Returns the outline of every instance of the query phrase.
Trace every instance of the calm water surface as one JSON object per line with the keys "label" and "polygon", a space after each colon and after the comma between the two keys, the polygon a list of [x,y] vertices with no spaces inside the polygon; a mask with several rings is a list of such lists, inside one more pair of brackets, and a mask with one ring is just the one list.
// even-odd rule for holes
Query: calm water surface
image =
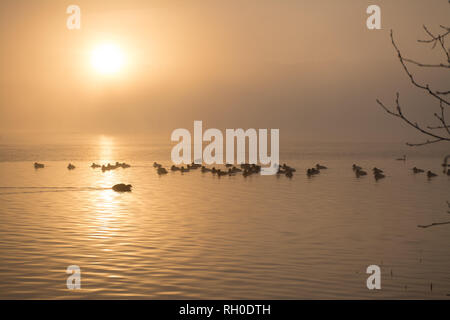
{"label": "calm water surface", "polygon": [[[159,177],[151,165],[154,160],[169,166],[170,148],[148,144],[117,144],[114,139],[102,138],[98,143],[83,145],[0,145],[0,298],[77,298],[96,299],[105,298],[266,299],[421,298],[449,299],[450,290],[450,225],[435,226],[427,229],[418,228],[417,224],[450,221],[448,208],[450,177],[442,175],[441,163],[445,152],[406,149],[410,158],[406,163],[392,160],[405,152],[397,145],[298,144],[282,150],[282,160],[298,169],[292,179],[273,176],[236,176],[219,178],[197,171],[184,174],[178,172]],[[374,292],[366,288],[366,267],[372,264],[380,265],[382,272],[382,290]],[[387,178],[376,183],[371,175],[357,179],[350,168],[354,162],[368,169],[376,166],[385,170]],[[81,269],[81,290],[71,291],[66,288],[66,267],[77,264]],[[131,168],[106,172],[88,167],[94,160],[101,163],[124,161],[131,163]],[[329,166],[319,175],[309,179],[303,172],[318,162]],[[413,165],[440,173],[430,181],[423,175],[413,175],[410,169]],[[121,194],[111,191],[111,186],[121,182],[133,184],[133,192]],[[40,170],[33,169],[33,161],[43,161],[47,166]],[[69,160],[78,167],[72,171],[66,169]]]}

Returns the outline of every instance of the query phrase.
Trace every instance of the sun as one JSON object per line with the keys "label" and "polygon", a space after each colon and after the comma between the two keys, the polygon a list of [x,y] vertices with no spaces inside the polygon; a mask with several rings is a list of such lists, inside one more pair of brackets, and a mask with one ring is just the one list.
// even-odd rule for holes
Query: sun
{"label": "sun", "polygon": [[108,43],[99,45],[92,50],[91,59],[91,63],[93,67],[98,73],[103,74],[114,74],[118,72],[122,69],[124,62],[124,56],[120,47],[114,44]]}

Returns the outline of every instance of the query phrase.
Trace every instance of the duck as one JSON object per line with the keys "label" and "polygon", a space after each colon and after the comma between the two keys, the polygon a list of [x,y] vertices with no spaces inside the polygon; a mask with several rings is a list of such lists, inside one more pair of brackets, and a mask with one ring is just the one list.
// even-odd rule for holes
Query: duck
{"label": "duck", "polygon": [[363,167],[358,166],[355,164],[353,164],[352,167],[353,171],[361,170],[362,168]]}
{"label": "duck", "polygon": [[92,163],[91,168],[100,168],[101,166],[101,165],[94,163]]}
{"label": "duck", "polygon": [[367,172],[361,169],[359,169],[355,171],[356,177],[359,178],[360,176],[364,176],[367,175]]}
{"label": "duck", "polygon": [[178,171],[181,169],[179,168],[174,165],[172,165],[170,169],[172,171]]}
{"label": "duck", "polygon": [[228,175],[231,176],[235,175],[236,174],[230,167],[228,170]]}
{"label": "duck", "polygon": [[158,162],[154,162],[153,165],[153,167],[158,168],[162,166],[163,165],[156,163]]}
{"label": "duck", "polygon": [[228,175],[228,172],[224,171],[223,171],[219,169],[218,171],[217,169],[217,174],[220,178],[220,176]]}
{"label": "duck", "polygon": [[125,169],[126,168],[130,168],[131,166],[131,165],[124,162],[124,163],[119,164],[121,167]]}
{"label": "duck", "polygon": [[325,169],[329,169],[327,167],[319,164],[316,164],[316,169],[320,170]]}
{"label": "duck", "polygon": [[283,164],[281,168],[285,170],[287,173],[287,171],[296,172],[296,169],[289,166],[285,164]]}
{"label": "duck", "polygon": [[37,169],[43,168],[46,166],[43,164],[35,162],[34,164],[34,168]]}
{"label": "duck", "polygon": [[76,168],[73,164],[69,163],[67,167],[68,170],[72,170]]}
{"label": "duck", "polygon": [[374,174],[379,173],[383,173],[383,170],[380,169],[376,167],[375,167],[372,169]]}
{"label": "duck", "polygon": [[166,169],[162,167],[159,167],[157,170],[158,175],[168,174],[166,173],[168,173]]}
{"label": "duck", "polygon": [[227,163],[226,162],[225,167],[230,168],[234,165]]}
{"label": "duck", "polygon": [[126,184],[120,183],[122,184],[117,184],[112,187],[113,190],[117,192],[131,192],[132,185],[130,184]]}
{"label": "duck", "polygon": [[199,164],[197,164],[193,162],[191,165],[188,165],[186,166],[190,169],[196,169],[201,167],[201,165]]}
{"label": "duck", "polygon": [[251,169],[252,173],[259,173],[261,170],[261,166],[255,164],[251,164],[250,171]]}
{"label": "duck", "polygon": [[315,168],[309,168],[311,169],[307,169],[307,175],[310,176],[315,175],[320,173],[320,170],[319,170]]}
{"label": "duck", "polygon": [[184,168],[184,166],[182,166],[180,170],[181,170],[182,173],[187,172],[191,171],[190,170],[188,166],[188,168]]}
{"label": "duck", "polygon": [[232,170],[234,173],[241,172],[242,172],[242,170],[234,166],[233,165]]}
{"label": "duck", "polygon": [[375,172],[374,177],[377,182],[380,178],[381,179],[385,178],[385,175],[381,173],[376,173]]}
{"label": "duck", "polygon": [[419,173],[423,173],[425,171],[422,169],[420,169],[416,167],[413,167],[412,169],[415,174]]}
{"label": "duck", "polygon": [[291,178],[293,177],[293,175],[292,171],[288,171],[285,173],[286,177]]}
{"label": "duck", "polygon": [[406,161],[406,155],[403,155],[403,157],[395,159],[398,161]]}
{"label": "duck", "polygon": [[438,176],[437,175],[437,174],[434,173],[430,171],[427,171],[427,177],[430,178]]}

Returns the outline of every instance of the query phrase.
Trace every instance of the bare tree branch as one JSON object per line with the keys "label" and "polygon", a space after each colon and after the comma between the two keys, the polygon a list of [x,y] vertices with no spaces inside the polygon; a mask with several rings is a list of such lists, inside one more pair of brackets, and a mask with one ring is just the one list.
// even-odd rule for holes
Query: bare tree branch
{"label": "bare tree branch", "polygon": [[412,74],[409,70],[405,63],[406,61],[403,57],[398,47],[395,42],[393,35],[393,30],[391,30],[391,40],[394,47],[397,52],[398,56],[399,59],[405,71],[414,85],[419,88],[425,90],[432,96],[437,99],[441,102],[447,105],[450,105],[450,101],[447,100],[441,97],[439,92],[431,90],[429,85],[428,84],[424,85],[417,82]]}
{"label": "bare tree branch", "polygon": [[433,35],[427,28],[425,25],[423,27],[425,31],[430,37],[432,39],[426,40],[418,40],[418,42],[427,43],[433,43],[432,49],[433,48],[434,49],[437,44],[438,43],[439,43],[444,52],[447,57],[447,62],[449,62],[450,64],[450,53],[446,47],[445,46],[445,37],[450,34],[450,28],[441,25],[440,27],[446,31],[445,33],[437,35],[438,36]]}
{"label": "bare tree branch", "polygon": [[[423,134],[429,137],[426,141],[417,143],[405,143],[409,146],[421,146],[445,141],[450,142],[450,126],[446,121],[445,115],[446,107],[450,106],[450,101],[443,96],[450,95],[450,90],[446,90],[442,91],[431,89],[429,84],[420,84],[409,69],[407,64],[413,64],[419,67],[432,68],[439,68],[450,69],[450,50],[445,47],[445,38],[450,35],[450,28],[442,25],[439,27],[445,31],[435,36],[424,24],[423,28],[430,39],[418,40],[418,42],[425,43],[431,43],[434,49],[438,44],[444,52],[446,57],[446,63],[434,64],[424,63],[411,59],[406,58],[402,56],[401,52],[394,39],[393,30],[391,30],[390,35],[392,44],[397,53],[400,62],[405,72],[414,86],[425,91],[434,99],[439,100],[440,113],[434,113],[434,117],[439,121],[439,125],[423,127],[416,122],[414,122],[405,116],[399,102],[399,93],[396,94],[396,104],[394,108],[387,108],[378,98],[376,101],[387,113],[400,119],[407,124]],[[440,131],[433,131],[435,130],[442,130]]]}
{"label": "bare tree branch", "polygon": [[[379,105],[389,114],[399,118],[412,127],[426,135],[435,139],[433,140],[428,140],[422,143],[407,143],[408,146],[420,146],[434,143],[442,141],[450,141],[450,138],[439,135],[424,129],[416,122],[414,123],[404,116],[403,112],[400,105],[399,98],[399,94],[397,91],[396,98],[396,103],[395,112],[385,106],[380,100],[376,100]],[[445,123],[445,119],[441,118],[443,119],[444,126],[448,126]]]}

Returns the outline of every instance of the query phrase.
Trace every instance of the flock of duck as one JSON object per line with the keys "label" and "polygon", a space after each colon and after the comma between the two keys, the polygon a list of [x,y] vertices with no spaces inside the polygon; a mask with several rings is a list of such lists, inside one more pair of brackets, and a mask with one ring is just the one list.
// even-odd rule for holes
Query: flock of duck
{"label": "flock of duck", "polygon": [[[245,177],[249,176],[253,174],[257,174],[261,172],[261,166],[254,164],[240,164],[240,168],[237,167],[230,164],[226,164],[225,167],[229,169],[225,170],[213,168],[208,168],[199,164],[192,163],[185,168],[184,166],[178,167],[174,165],[171,166],[170,171],[174,172],[179,171],[183,173],[189,172],[192,170],[201,169],[201,173],[211,173],[219,177],[229,175],[227,176],[232,176],[241,173]],[[277,174],[280,175],[284,174],[286,177],[291,178],[293,177],[293,173],[297,170],[285,164],[278,166]],[[163,175],[168,173],[168,170],[164,168],[160,163],[154,162],[152,167],[156,168],[158,174]]]}
{"label": "flock of duck", "polygon": [[[132,166],[128,164],[116,162],[116,163],[112,165],[109,163],[106,165],[101,165],[94,163],[93,162],[91,166],[90,167],[94,169],[96,168],[100,168],[103,172],[117,169],[118,168],[128,168]],[[45,165],[44,164],[35,162],[34,164],[34,168],[36,169],[40,169],[45,167]],[[68,170],[73,170],[77,167],[76,166],[70,163],[69,163],[67,167]]]}
{"label": "flock of duck", "polygon": [[[355,164],[353,164],[352,167],[353,171],[354,171],[357,178],[361,177],[362,176],[366,176],[367,174],[367,172],[362,169],[363,168]],[[375,180],[377,181],[381,179],[385,178],[384,171],[376,167],[375,166],[372,170]]]}
{"label": "flock of duck", "polygon": [[[95,163],[92,163],[90,167],[94,169],[99,168],[101,168],[102,172],[113,170],[120,168],[124,168],[123,169],[131,167],[129,164],[116,162],[115,164],[100,165]],[[122,184],[117,184],[112,187],[112,191],[113,190],[117,192],[130,192],[133,185],[129,184],[125,184],[121,183]],[[45,164],[35,162],[34,164],[34,168],[36,169],[40,169],[45,168]],[[77,167],[71,163],[69,163],[67,167],[68,170],[73,170]]]}
{"label": "flock of duck", "polygon": [[[229,176],[233,176],[240,173],[245,177],[262,172],[261,171],[261,166],[247,163],[241,164],[239,168],[230,164],[224,166],[228,169],[223,170],[214,168],[216,167],[209,168],[199,164],[194,163],[179,167],[172,165],[170,171],[174,172],[178,171],[185,173],[199,169],[203,173],[210,173],[219,177],[228,175]],[[92,169],[101,168],[102,172],[123,168],[123,169],[131,167],[130,164],[117,162],[113,164],[102,165],[94,163],[90,166]],[[277,175],[284,175],[289,178],[292,178],[296,169],[284,164],[278,166]],[[306,175],[309,177],[319,174],[323,170],[329,169],[325,166],[317,163],[315,166],[306,170]],[[131,191],[132,186],[129,184],[117,184],[112,187],[113,190],[119,192],[126,192]],[[357,178],[359,178],[368,174],[361,166],[354,164],[353,163],[352,168]],[[383,170],[376,167],[373,167],[372,173],[376,181],[377,181],[386,177]],[[168,170],[158,163],[154,161],[153,166],[156,170],[158,175],[164,175],[168,173]],[[426,173],[424,169],[414,167],[411,169],[414,174]],[[34,169],[40,169],[45,167],[45,164],[34,162]],[[428,178],[432,178],[438,175],[429,170],[426,172]],[[77,167],[70,162],[67,167],[68,170],[73,170]],[[443,168],[446,175],[450,176],[450,169]],[[396,159],[397,160],[406,161],[406,156]]]}

